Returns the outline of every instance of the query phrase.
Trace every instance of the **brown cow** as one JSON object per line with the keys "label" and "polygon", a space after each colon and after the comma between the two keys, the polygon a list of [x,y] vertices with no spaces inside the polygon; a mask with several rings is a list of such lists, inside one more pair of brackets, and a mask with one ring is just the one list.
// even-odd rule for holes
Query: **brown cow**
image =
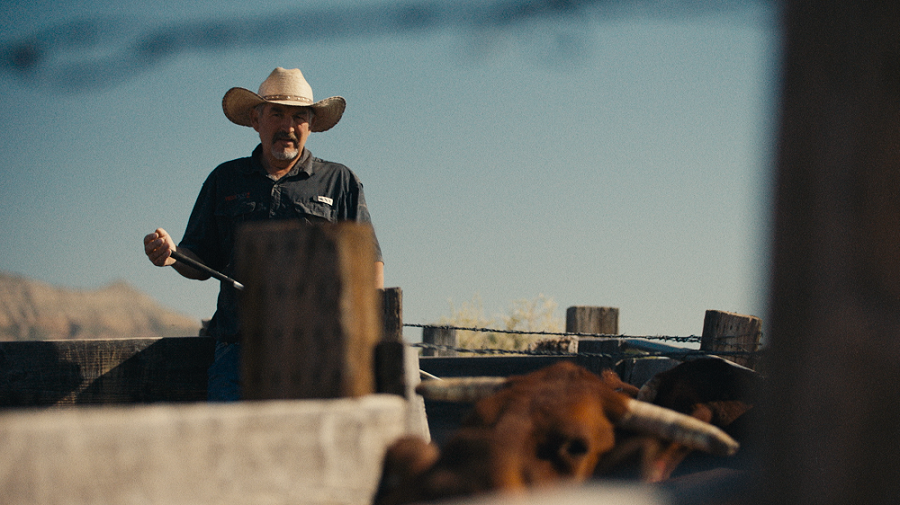
{"label": "brown cow", "polygon": [[719,454],[734,454],[738,444],[719,429],[691,417],[636,400],[615,390],[624,386],[613,373],[602,378],[568,362],[562,362],[530,374],[514,377],[429,381],[421,384],[417,390],[427,398],[454,401],[478,400],[470,416],[440,451],[421,440],[406,437],[388,449],[382,482],[375,500],[376,505],[389,505],[436,500],[491,491],[518,491],[565,481],[578,482],[591,476],[600,458],[615,446],[615,427],[656,435],[695,448]]}

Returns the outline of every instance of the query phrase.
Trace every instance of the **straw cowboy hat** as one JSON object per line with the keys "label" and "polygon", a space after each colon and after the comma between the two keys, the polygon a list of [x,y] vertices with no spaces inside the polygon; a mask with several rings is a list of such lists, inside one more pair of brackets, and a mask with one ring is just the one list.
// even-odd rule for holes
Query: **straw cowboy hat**
{"label": "straw cowboy hat", "polygon": [[315,114],[310,126],[310,131],[317,132],[325,131],[333,127],[341,118],[346,106],[346,100],[338,95],[314,103],[311,88],[299,69],[285,69],[278,66],[260,86],[258,93],[239,87],[232,88],[225,93],[222,104],[224,113],[229,120],[241,126],[251,127],[250,110],[262,103],[270,103],[294,106],[304,106],[312,108]]}

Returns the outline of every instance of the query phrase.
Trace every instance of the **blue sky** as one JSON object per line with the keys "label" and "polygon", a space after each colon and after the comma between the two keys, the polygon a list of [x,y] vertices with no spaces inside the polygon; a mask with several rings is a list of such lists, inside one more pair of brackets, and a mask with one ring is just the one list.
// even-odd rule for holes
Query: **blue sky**
{"label": "blue sky", "polygon": [[[0,219],[0,270],[67,287],[92,289],[122,279],[172,308],[199,319],[213,314],[217,284],[185,280],[169,269],[154,268],[143,255],[141,237],[160,226],[180,239],[200,185],[217,163],[249,154],[258,141],[254,131],[231,124],[221,112],[221,97],[232,85],[255,89],[275,66],[302,69],[318,99],[341,94],[349,103],[344,119],[331,131],[312,135],[307,145],[317,156],[349,165],[361,178],[386,261],[385,285],[403,288],[405,323],[432,323],[478,294],[488,315],[505,312],[511,301],[546,296],[558,303],[561,316],[569,305],[609,305],[620,308],[620,331],[632,335],[699,335],[707,308],[765,316],[773,143],[777,109],[779,41],[775,13],[765,5],[740,2],[589,2],[580,12],[520,19],[495,15],[476,20],[470,14],[501,3],[411,2],[413,13],[442,15],[396,26],[394,4],[381,1],[291,2],[163,1],[150,11],[145,2],[99,0],[67,3],[2,1],[2,67],[0,73],[2,127],[0,193],[6,208]],[[168,33],[168,52],[148,55],[135,49],[139,40]],[[196,47],[196,38],[218,27],[233,30],[206,47]],[[285,12],[294,13],[287,29],[277,19]],[[407,339],[417,340],[421,330],[407,328]]]}

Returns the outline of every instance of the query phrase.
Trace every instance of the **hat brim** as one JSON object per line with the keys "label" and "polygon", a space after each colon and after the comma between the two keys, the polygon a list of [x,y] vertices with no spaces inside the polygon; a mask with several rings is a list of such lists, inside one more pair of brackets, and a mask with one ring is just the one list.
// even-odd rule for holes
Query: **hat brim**
{"label": "hat brim", "polygon": [[250,110],[262,103],[271,103],[284,105],[310,107],[314,112],[314,117],[310,124],[310,131],[315,132],[327,131],[339,122],[346,107],[346,102],[343,97],[335,96],[324,99],[311,104],[289,100],[267,100],[256,93],[245,88],[235,87],[228,91],[223,98],[222,107],[227,118],[234,123],[242,126],[251,127]]}

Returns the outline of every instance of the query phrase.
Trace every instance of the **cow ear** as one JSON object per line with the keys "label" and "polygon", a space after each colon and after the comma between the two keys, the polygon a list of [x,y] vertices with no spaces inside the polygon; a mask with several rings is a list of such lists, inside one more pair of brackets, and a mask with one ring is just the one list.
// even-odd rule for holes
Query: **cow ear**
{"label": "cow ear", "polygon": [[617,373],[610,369],[606,369],[601,372],[601,380],[608,386],[615,391],[626,395],[632,398],[637,397],[639,390],[636,386],[624,382]]}

